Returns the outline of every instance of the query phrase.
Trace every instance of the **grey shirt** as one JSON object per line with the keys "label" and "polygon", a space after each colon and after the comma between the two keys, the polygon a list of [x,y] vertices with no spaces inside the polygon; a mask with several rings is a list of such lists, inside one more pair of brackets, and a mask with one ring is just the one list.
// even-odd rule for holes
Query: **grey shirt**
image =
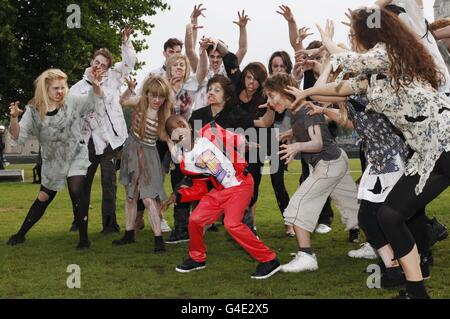
{"label": "grey shirt", "polygon": [[320,160],[329,161],[338,159],[341,153],[340,149],[336,143],[328,128],[328,123],[323,115],[317,115],[311,116],[307,114],[308,109],[302,107],[300,110],[292,114],[292,128],[294,137],[297,142],[307,142],[311,141],[308,131],[308,128],[315,125],[319,125],[321,129],[321,133],[323,142],[323,147],[321,152],[315,153],[310,153],[302,152],[301,155],[302,159],[308,164],[310,164],[314,167]]}

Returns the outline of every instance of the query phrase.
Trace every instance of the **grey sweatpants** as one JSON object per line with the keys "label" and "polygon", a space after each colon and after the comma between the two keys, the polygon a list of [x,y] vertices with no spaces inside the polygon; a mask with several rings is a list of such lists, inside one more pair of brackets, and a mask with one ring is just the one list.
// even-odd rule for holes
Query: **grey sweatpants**
{"label": "grey sweatpants", "polygon": [[284,212],[285,224],[298,226],[310,232],[314,231],[322,209],[329,195],[340,211],[341,219],[347,230],[351,229],[358,225],[358,216],[359,205],[357,199],[357,188],[350,174],[347,154],[343,151],[338,159],[330,161],[321,160],[312,170],[309,176],[300,186],[291,198],[288,206]]}

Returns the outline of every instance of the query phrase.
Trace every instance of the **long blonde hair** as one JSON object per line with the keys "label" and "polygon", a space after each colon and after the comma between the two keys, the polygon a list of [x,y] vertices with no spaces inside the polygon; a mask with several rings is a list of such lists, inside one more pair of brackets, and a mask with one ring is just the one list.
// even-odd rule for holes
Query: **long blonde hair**
{"label": "long blonde hair", "polygon": [[34,96],[28,104],[36,109],[39,113],[42,121],[48,112],[50,101],[48,90],[53,81],[58,80],[65,80],[64,98],[59,106],[64,105],[64,101],[68,93],[67,76],[64,72],[59,69],[48,69],[41,74],[35,81],[35,92]]}
{"label": "long blonde hair", "polygon": [[159,108],[157,113],[158,121],[158,135],[160,139],[164,141],[168,138],[165,129],[165,123],[172,113],[174,101],[168,81],[163,77],[159,76],[150,76],[144,83],[140,98],[134,113],[134,117],[139,117],[139,128],[137,128],[137,133],[139,134],[139,138],[144,138],[146,126],[147,120],[146,122],[147,111],[149,107],[148,95],[163,97],[165,98],[164,104]]}

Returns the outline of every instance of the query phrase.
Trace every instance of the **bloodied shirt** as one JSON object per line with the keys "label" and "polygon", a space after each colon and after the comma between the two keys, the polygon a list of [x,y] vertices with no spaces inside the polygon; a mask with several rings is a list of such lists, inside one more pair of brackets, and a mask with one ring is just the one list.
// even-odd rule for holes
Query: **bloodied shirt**
{"label": "bloodied shirt", "polygon": [[206,138],[200,138],[196,140],[193,149],[189,152],[185,152],[184,157],[185,170],[195,173],[208,175],[212,175],[224,188],[228,188],[240,185],[240,183],[236,178],[236,172],[232,163],[224,154],[220,149],[216,147],[213,143]]}

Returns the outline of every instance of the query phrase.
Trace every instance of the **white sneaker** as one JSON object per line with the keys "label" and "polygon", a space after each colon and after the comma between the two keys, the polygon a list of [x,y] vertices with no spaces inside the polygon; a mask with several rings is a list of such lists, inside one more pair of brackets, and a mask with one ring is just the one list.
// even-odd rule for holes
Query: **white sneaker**
{"label": "white sneaker", "polygon": [[311,255],[304,252],[299,252],[296,254],[290,254],[294,256],[295,256],[293,260],[287,264],[283,265],[282,264],[281,271],[284,272],[295,272],[310,271],[314,271],[318,269],[318,265],[316,256],[315,254]]}
{"label": "white sneaker", "polygon": [[161,221],[160,228],[161,226],[161,231],[164,232],[169,232],[171,231],[171,227],[170,227],[165,219],[162,219]]}
{"label": "white sneaker", "polygon": [[332,228],[324,224],[318,224],[315,230],[315,232],[321,234],[325,234],[331,231],[332,229]]}
{"label": "white sneaker", "polygon": [[371,243],[366,242],[366,243],[359,245],[361,246],[360,248],[356,250],[352,250],[348,252],[348,256],[352,258],[374,259],[378,259],[378,255],[374,248],[369,244]]}

